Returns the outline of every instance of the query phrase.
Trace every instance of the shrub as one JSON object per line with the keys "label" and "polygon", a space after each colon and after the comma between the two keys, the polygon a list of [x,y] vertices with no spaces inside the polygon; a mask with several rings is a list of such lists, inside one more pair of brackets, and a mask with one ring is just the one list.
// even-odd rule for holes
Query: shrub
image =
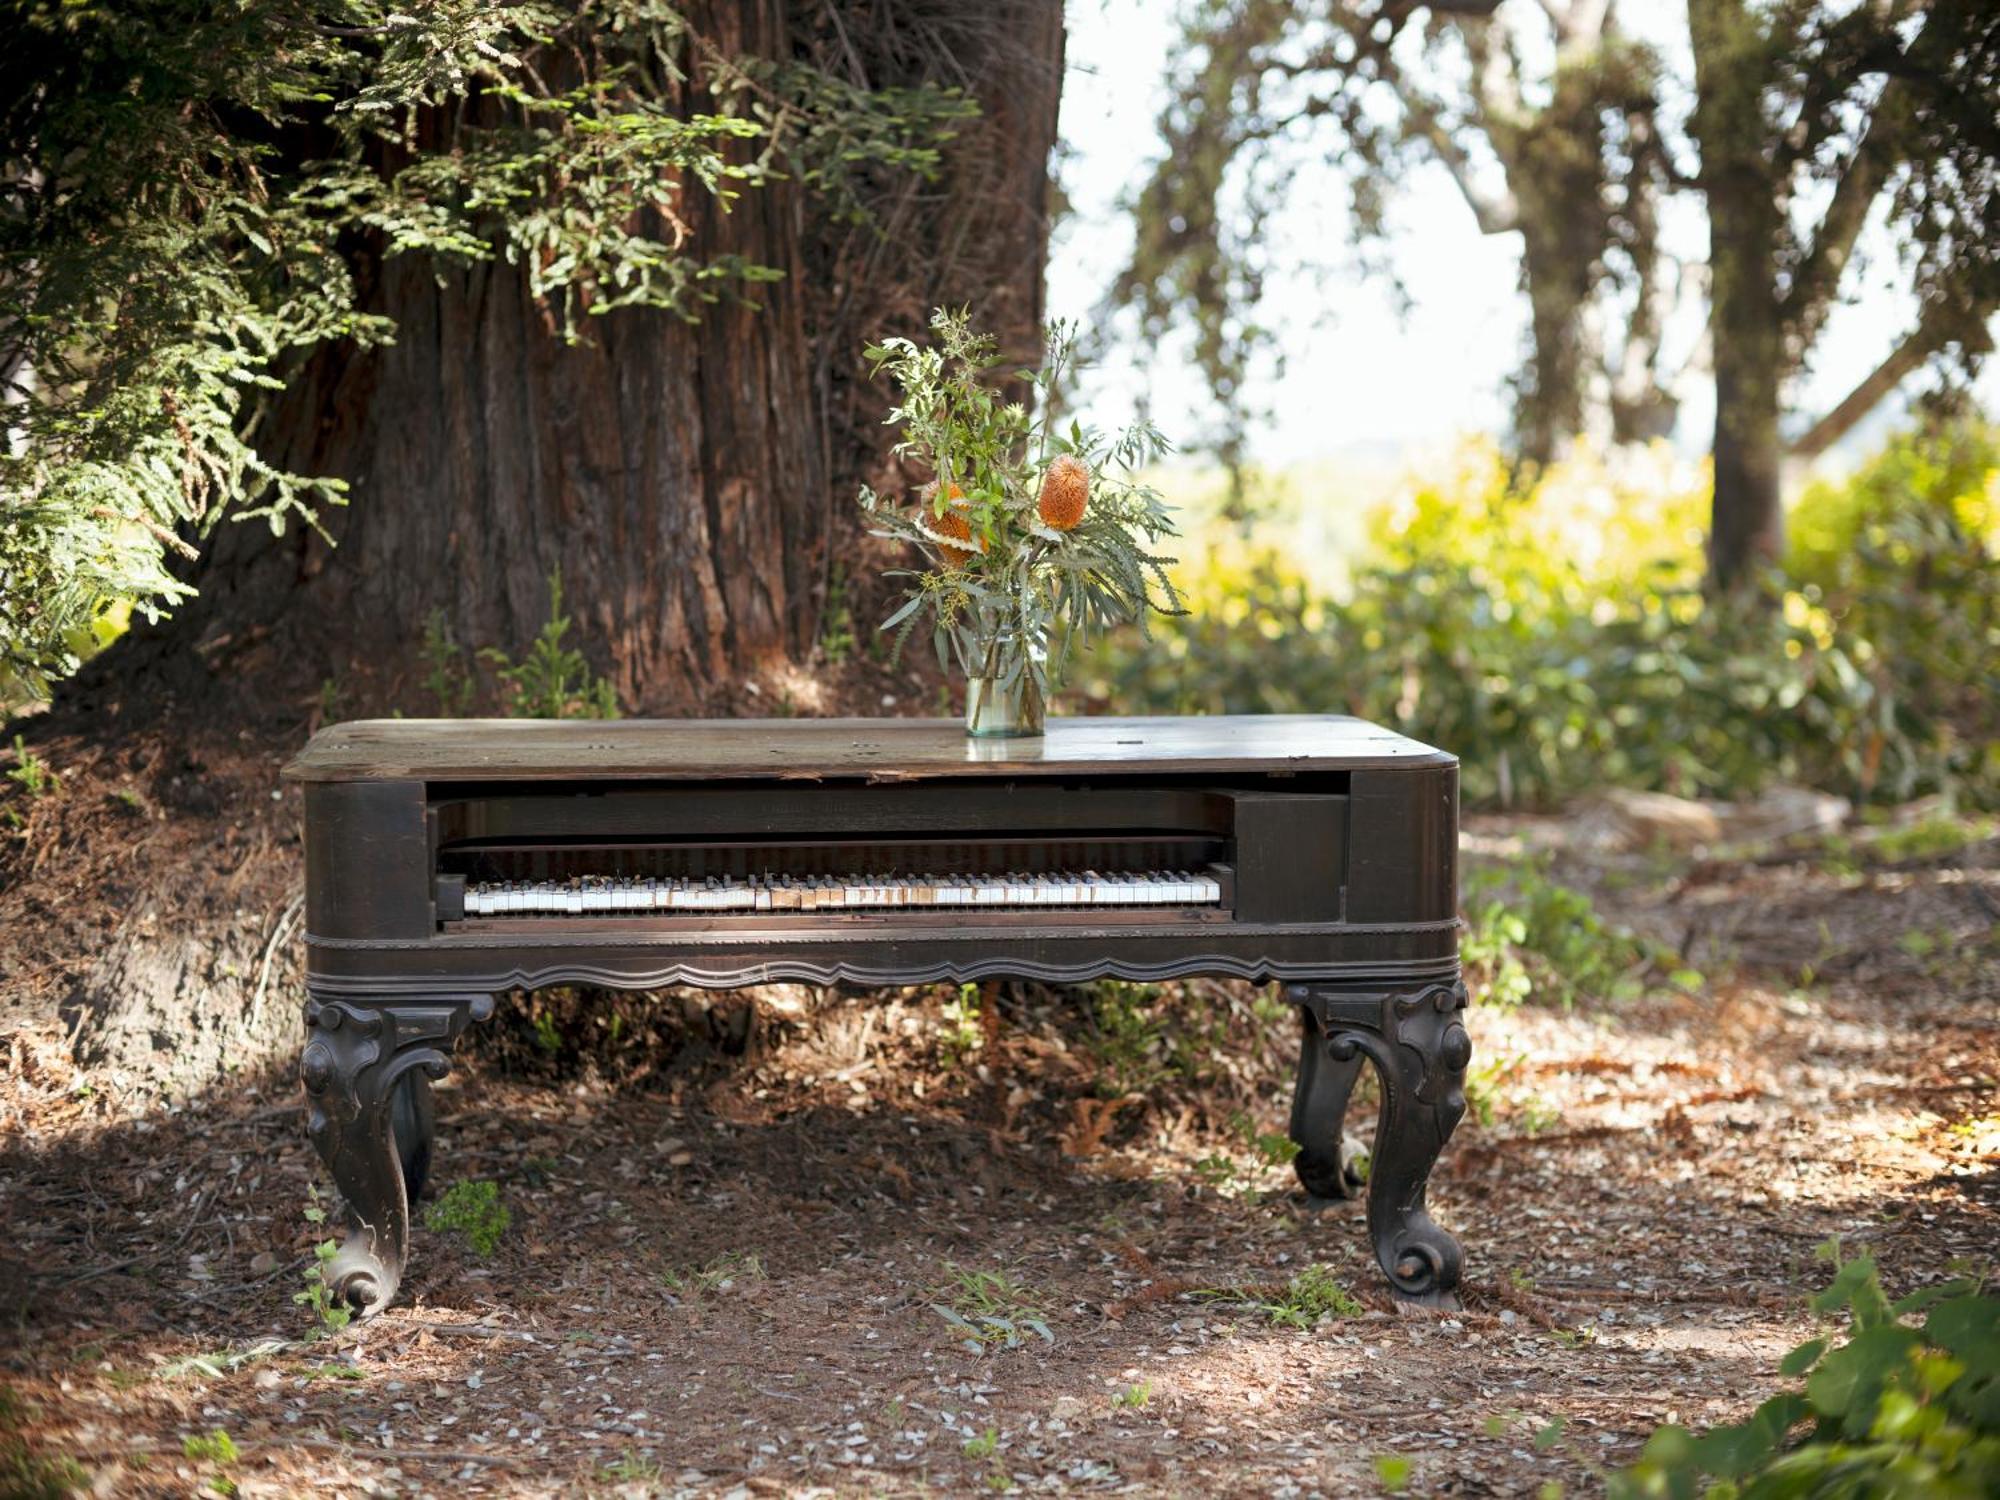
{"label": "shrub", "polygon": [[1700,975],[1674,965],[1671,951],[1604,919],[1587,893],[1550,878],[1546,857],[1503,868],[1474,869],[1465,879],[1464,904],[1467,923],[1461,951],[1476,1000],[1505,1008],[1532,999],[1569,1008],[1581,1000],[1613,1002],[1636,997],[1658,976],[1682,985],[1699,983]]}
{"label": "shrub", "polygon": [[1832,1284],[1812,1300],[1815,1313],[1849,1312],[1849,1336],[1838,1347],[1819,1337],[1791,1351],[1779,1367],[1782,1376],[1805,1379],[1801,1390],[1771,1397],[1744,1422],[1694,1435],[1679,1426],[1663,1426],[1650,1437],[1635,1467],[1609,1477],[1610,1500],[1770,1500],[1790,1496],[1859,1497],[1923,1496],[1930,1500],[1972,1499],[2000,1493],[2000,1300],[1962,1282],[1926,1288],[1892,1304],[1884,1295],[1871,1257],[1840,1260],[1837,1243],[1821,1248],[1837,1269]]}
{"label": "shrub", "polygon": [[1448,479],[1424,485],[1370,517],[1368,546],[1341,598],[1322,596],[1284,555],[1238,543],[1188,549],[1204,561],[1180,578],[1191,615],[1154,623],[1154,646],[1120,635],[1098,653],[1089,692],[1122,712],[1350,711],[1459,753],[1467,802],[1539,805],[1611,783],[1717,796],[1753,792],[1769,778],[1799,781],[1858,797],[1903,798],[1942,789],[1988,805],[2000,800],[2000,706],[1987,688],[2000,661],[2000,586],[1988,493],[2000,478],[1994,429],[1939,429],[1900,439],[1844,486],[1818,486],[1794,514],[1802,545],[1791,579],[1773,574],[1760,596],[1715,601],[1703,593],[1700,542],[1706,488],[1660,453],[1602,462],[1583,451],[1528,488],[1514,487],[1493,449],[1473,449]]}

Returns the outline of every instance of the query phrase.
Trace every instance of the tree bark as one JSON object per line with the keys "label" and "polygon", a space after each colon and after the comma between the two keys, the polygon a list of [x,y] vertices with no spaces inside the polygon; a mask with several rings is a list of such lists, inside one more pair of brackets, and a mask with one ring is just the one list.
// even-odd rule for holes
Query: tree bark
{"label": "tree bark", "polygon": [[[1594,248],[1573,228],[1595,205],[1558,197],[1544,206],[1540,193],[1523,190],[1521,286],[1530,308],[1528,348],[1522,369],[1512,378],[1517,449],[1523,462],[1543,468],[1559,456],[1570,439],[1584,429],[1587,374],[1598,362],[1586,316],[1600,268]],[[1594,196],[1594,179],[1587,190]]]}
{"label": "tree bark", "polygon": [[[689,321],[643,308],[589,320],[579,344],[555,338],[517,270],[501,262],[445,271],[408,255],[369,265],[372,308],[396,320],[396,343],[375,352],[336,346],[313,359],[270,412],[262,450],[279,467],[347,479],[354,503],[325,517],[335,546],[301,528],[275,539],[261,526],[224,527],[198,566],[199,598],[139,653],[169,672],[193,643],[278,629],[323,679],[399,681],[416,673],[416,650],[434,613],[460,644],[519,651],[549,615],[549,575],[559,567],[574,634],[630,713],[688,701],[710,684],[802,656],[814,638],[833,530],[846,517],[859,474],[851,431],[872,416],[834,408],[832,369],[857,363],[860,345],[890,319],[914,335],[933,301],[972,301],[1010,349],[1037,349],[1046,236],[1046,165],[1054,140],[1062,35],[1058,0],[1020,0],[951,35],[987,109],[959,150],[977,154],[979,182],[952,182],[905,231],[934,247],[969,229],[1014,253],[1002,264],[985,254],[957,271],[856,264],[857,240],[793,181],[742,190],[728,213],[691,191],[687,255],[700,262],[733,255],[782,273],[778,282],[748,286]],[[725,56],[791,57],[799,28],[822,8],[766,1],[682,7],[694,30]],[[891,57],[871,83],[914,83]],[[691,80],[684,107],[707,111],[715,102]],[[865,456],[878,461],[887,440],[870,432]]]}
{"label": "tree bark", "polygon": [[1776,256],[1785,225],[1784,183],[1775,180],[1768,160],[1762,86],[1769,64],[1761,20],[1743,0],[1689,0],[1698,102],[1691,123],[1701,151],[1700,181],[1710,219],[1711,333],[1717,402],[1713,448],[1714,489],[1708,555],[1711,586],[1728,591],[1751,579],[1760,565],[1777,560],[1782,548],[1780,397],[1786,366]]}
{"label": "tree bark", "polygon": [[1783,545],[1780,473],[1784,449],[1779,428],[1784,362],[1772,283],[1774,272],[1768,202],[1727,201],[1745,187],[1727,189],[1723,201],[1710,192],[1712,293],[1711,318],[1716,407],[1712,454],[1714,486],[1708,556],[1712,584],[1729,591],[1753,578],[1760,567],[1777,562]]}
{"label": "tree bark", "polygon": [[[200,596],[168,622],[136,630],[70,685],[58,710],[86,741],[162,740],[162,800],[204,779],[214,794],[175,816],[180,857],[127,871],[119,923],[65,1006],[82,1057],[183,1085],[273,1051],[272,1036],[245,1031],[254,1010],[289,1038],[293,1009],[252,1004],[292,982],[295,942],[261,962],[198,963],[189,955],[262,941],[296,891],[295,811],[267,798],[276,763],[301,740],[316,699],[329,713],[439,712],[422,689],[424,630],[435,616],[461,645],[521,652],[548,615],[550,572],[560,568],[572,635],[629,713],[696,706],[714,690],[808,656],[824,598],[831,548],[859,537],[852,497],[861,478],[883,480],[890,438],[860,364],[862,342],[887,330],[920,336],[930,307],[970,303],[1011,355],[1033,361],[1039,333],[1063,38],[1060,0],[1016,0],[943,14],[928,6],[719,1],[682,7],[694,31],[726,56],[809,57],[863,87],[961,84],[980,102],[931,185],[885,179],[877,223],[839,223],[795,181],[744,188],[728,213],[690,194],[691,257],[738,255],[784,274],[689,321],[635,309],[592,320],[580,345],[553,336],[518,271],[502,262],[445,272],[417,259],[360,260],[370,306],[397,321],[394,346],[367,352],[339,346],[314,357],[266,414],[260,448],[277,465],[348,480],[353,504],[327,517],[336,546],[308,531],[228,525],[207,545],[196,576]],[[245,820],[259,835],[233,872],[199,863]],[[713,107],[690,66],[685,108]]]}

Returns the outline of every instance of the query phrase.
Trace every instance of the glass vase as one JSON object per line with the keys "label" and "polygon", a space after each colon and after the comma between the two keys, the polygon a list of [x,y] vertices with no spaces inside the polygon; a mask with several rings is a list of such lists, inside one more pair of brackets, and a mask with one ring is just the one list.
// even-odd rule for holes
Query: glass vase
{"label": "glass vase", "polygon": [[967,679],[965,720],[967,735],[979,738],[1044,734],[1045,714],[1044,696],[1033,672],[1024,670],[1010,684],[997,677],[975,677]]}

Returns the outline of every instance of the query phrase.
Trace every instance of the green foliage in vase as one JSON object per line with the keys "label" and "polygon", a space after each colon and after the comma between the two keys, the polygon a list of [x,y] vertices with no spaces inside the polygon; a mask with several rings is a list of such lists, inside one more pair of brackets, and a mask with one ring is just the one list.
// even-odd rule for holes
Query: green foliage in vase
{"label": "green foliage in vase", "polygon": [[783,175],[802,180],[828,214],[858,216],[865,186],[886,171],[934,173],[940,144],[972,107],[957,89],[862,90],[796,62],[778,66],[727,55],[660,0],[442,1],[401,8],[374,0],[247,0],[195,7],[168,0],[20,0],[0,63],[0,410],[0,695],[37,692],[76,665],[128,603],[153,618],[192,594],[185,566],[222,519],[316,526],[347,494],[335,477],[286,471],[259,448],[259,417],[304,357],[334,340],[365,347],[392,341],[394,324],[369,308],[365,286],[388,256],[423,255],[442,268],[498,259],[520,267],[552,333],[574,340],[591,316],[639,304],[690,318],[779,274],[736,255],[697,253],[696,215]]}
{"label": "green foliage in vase", "polygon": [[[1040,369],[1002,371],[995,342],[971,329],[964,314],[938,310],[932,317],[933,345],[891,337],[865,351],[872,371],[892,379],[902,398],[886,419],[904,432],[894,451],[935,476],[914,505],[864,487],[859,498],[874,534],[911,543],[926,565],[888,574],[909,580],[905,598],[880,627],[894,632],[897,656],[920,625],[928,624],[940,663],[1021,694],[1037,708],[1061,681],[1068,653],[1114,626],[1132,623],[1144,634],[1150,613],[1180,614],[1182,605],[1166,569],[1175,561],[1154,549],[1177,529],[1159,494],[1140,473],[1171,448],[1149,421],[1110,435],[1074,422],[1062,429],[1056,418],[1060,381],[1074,360],[1076,331],[1063,324],[1052,325]],[[1026,384],[1033,405],[1008,398],[1007,378]]]}

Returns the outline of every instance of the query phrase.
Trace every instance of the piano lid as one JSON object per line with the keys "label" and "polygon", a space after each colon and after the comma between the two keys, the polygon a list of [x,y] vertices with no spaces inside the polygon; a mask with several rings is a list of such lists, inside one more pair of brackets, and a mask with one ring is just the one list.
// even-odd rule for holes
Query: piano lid
{"label": "piano lid", "polygon": [[322,728],[283,772],[287,779],[312,782],[418,778],[429,781],[816,779],[922,780],[971,776],[1087,774],[1125,771],[1244,773],[1451,765],[1454,756],[1357,718],[1334,715],[1250,715],[1246,716],[1049,719],[1045,736],[973,740],[958,719],[793,719],[564,721],[521,719],[402,719],[353,721]]}

